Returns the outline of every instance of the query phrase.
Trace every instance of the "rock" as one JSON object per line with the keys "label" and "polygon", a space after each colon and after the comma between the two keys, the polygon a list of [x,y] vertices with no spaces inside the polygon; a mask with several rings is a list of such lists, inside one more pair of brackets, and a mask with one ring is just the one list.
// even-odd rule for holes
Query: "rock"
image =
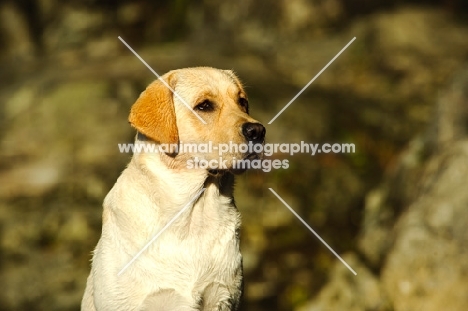
{"label": "rock", "polygon": [[466,229],[466,219],[468,219],[468,193],[465,188],[468,183],[468,140],[456,143],[428,163],[425,179],[425,189],[419,198],[408,209],[399,221],[395,230],[395,242],[383,268],[382,275],[382,281],[394,305],[395,311],[424,310],[432,311],[441,310],[464,311],[468,303],[468,263],[466,259],[468,255],[468,235]]}
{"label": "rock", "polygon": [[378,279],[354,254],[348,254],[342,257],[357,273],[355,277],[341,262],[337,261],[330,274],[330,279],[327,284],[320,292],[315,300],[311,303],[296,310],[300,311],[326,311],[335,310],[358,311],[371,311],[375,310],[384,311],[392,311],[390,305],[382,289]]}
{"label": "rock", "polygon": [[468,234],[466,230],[466,219],[468,219],[468,193],[465,188],[468,183],[468,141],[467,136],[468,112],[468,74],[464,68],[456,75],[451,83],[438,100],[435,118],[428,133],[430,141],[427,152],[430,156],[424,166],[424,171],[421,175],[419,195],[400,218],[394,230],[395,234],[394,246],[388,256],[382,270],[382,282],[394,304],[395,311],[418,310],[465,310],[468,303],[468,263],[465,259],[468,255]]}
{"label": "rock", "polygon": [[467,132],[468,75],[464,69],[455,75],[454,79],[441,94],[436,104],[433,118],[428,130],[415,138],[387,173],[380,186],[368,193],[366,199],[364,220],[360,235],[359,244],[364,260],[362,264],[367,272],[364,276],[372,279],[381,298],[379,306],[362,300],[354,301],[355,296],[361,298],[360,289],[347,284],[345,287],[334,269],[331,279],[316,298],[303,310],[391,310],[400,311],[423,310],[443,310],[460,311],[465,310],[468,303],[468,263],[465,259],[468,254],[468,234],[466,230],[466,219],[468,219],[468,192],[466,188],[468,181],[468,141]]}
{"label": "rock", "polygon": [[436,137],[433,143],[433,148],[438,149],[444,148],[454,141],[468,137],[468,123],[465,121],[468,120],[468,67],[466,64],[452,80],[449,88],[440,94],[434,121],[433,122],[428,134]]}
{"label": "rock", "polygon": [[397,161],[388,171],[386,176],[379,187],[370,191],[366,196],[363,221],[358,243],[360,251],[364,254],[367,263],[372,269],[379,270],[393,244],[394,239],[393,228],[403,210],[412,202],[418,191],[418,183],[425,163],[424,159],[427,152],[427,148],[425,140],[421,137],[416,137],[402,153]]}

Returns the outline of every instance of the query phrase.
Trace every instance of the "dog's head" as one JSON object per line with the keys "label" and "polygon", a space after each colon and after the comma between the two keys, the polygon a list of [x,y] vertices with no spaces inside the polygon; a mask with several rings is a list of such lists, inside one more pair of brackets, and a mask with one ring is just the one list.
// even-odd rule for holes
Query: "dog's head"
{"label": "dog's head", "polygon": [[199,67],[171,71],[149,85],[132,107],[129,118],[131,125],[155,144],[164,145],[165,156],[172,157],[177,166],[185,165],[189,167],[204,168],[205,163],[209,165],[206,169],[213,171],[223,170],[242,171],[235,163],[240,160],[252,160],[261,158],[262,153],[258,147],[264,143],[265,127],[249,115],[249,105],[247,96],[239,80],[231,70],[222,70],[206,67]]}

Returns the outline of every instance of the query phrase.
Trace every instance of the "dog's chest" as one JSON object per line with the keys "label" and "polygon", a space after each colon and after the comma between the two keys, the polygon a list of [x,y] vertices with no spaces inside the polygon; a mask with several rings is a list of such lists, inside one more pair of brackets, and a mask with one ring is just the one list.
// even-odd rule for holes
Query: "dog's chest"
{"label": "dog's chest", "polygon": [[240,218],[237,210],[232,204],[221,204],[217,202],[203,202],[205,206],[194,206],[193,210],[183,215],[162,233],[149,250],[149,254],[142,263],[152,271],[153,280],[158,287],[162,287],[177,284],[195,291],[206,286],[210,282],[216,281],[226,285],[236,282],[241,267],[241,257],[239,249],[239,236]]}

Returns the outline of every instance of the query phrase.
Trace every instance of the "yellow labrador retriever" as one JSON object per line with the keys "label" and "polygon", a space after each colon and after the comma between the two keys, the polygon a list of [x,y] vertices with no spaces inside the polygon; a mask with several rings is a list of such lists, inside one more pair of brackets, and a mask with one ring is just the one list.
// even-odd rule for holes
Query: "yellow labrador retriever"
{"label": "yellow labrador retriever", "polygon": [[[233,174],[244,170],[234,168],[236,159],[259,159],[262,154],[231,147],[220,156],[216,146],[220,144],[264,144],[265,128],[248,114],[248,100],[240,82],[232,71],[203,67],[172,70],[159,79],[148,86],[132,107],[128,121],[137,131],[135,144],[141,146],[197,144],[212,142],[213,150],[186,150],[180,148],[157,152],[135,152],[131,161],[104,200],[102,235],[94,251],[91,269],[81,307],[82,311],[128,311],[135,310],[178,311],[192,310],[217,311],[234,310],[238,308],[242,287],[242,259],[239,249],[239,237],[240,217],[233,199]],[[202,168],[196,166],[194,160],[210,161],[210,167]]]}

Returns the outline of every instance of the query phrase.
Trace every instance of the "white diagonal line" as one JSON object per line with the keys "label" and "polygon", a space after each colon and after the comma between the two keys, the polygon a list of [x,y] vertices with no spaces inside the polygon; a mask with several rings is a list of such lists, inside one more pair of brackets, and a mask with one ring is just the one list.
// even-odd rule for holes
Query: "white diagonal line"
{"label": "white diagonal line", "polygon": [[155,241],[172,223],[189,207],[190,207],[191,203],[195,201],[202,193],[206,188],[203,188],[171,219],[150,241],[131,259],[129,263],[128,263],[122,268],[118,274],[119,277],[137,258]]}
{"label": "white diagonal line", "polygon": [[307,83],[307,85],[302,88],[293,99],[290,100],[288,104],[285,105],[281,111],[277,113],[278,114],[267,123],[270,124],[291,105],[305,90],[306,89],[327,69],[329,65],[335,61],[341,54],[343,52],[347,49],[356,38],[357,37],[354,37],[334,58],[313,78]]}
{"label": "white diagonal line", "polygon": [[119,36],[118,35],[118,39],[136,56],[153,74],[158,77],[158,78],[166,87],[170,89],[175,96],[184,103],[187,108],[204,124],[207,124],[190,106],[173,88],[162,79],[160,75],[149,66],[144,60],[144,59],[139,56],[123,39]]}
{"label": "white diagonal line", "polygon": [[268,189],[288,208],[305,226],[323,243],[340,261],[355,275],[357,275],[357,273],[339,256],[322,238],[304,221],[287,203],[271,188]]}

